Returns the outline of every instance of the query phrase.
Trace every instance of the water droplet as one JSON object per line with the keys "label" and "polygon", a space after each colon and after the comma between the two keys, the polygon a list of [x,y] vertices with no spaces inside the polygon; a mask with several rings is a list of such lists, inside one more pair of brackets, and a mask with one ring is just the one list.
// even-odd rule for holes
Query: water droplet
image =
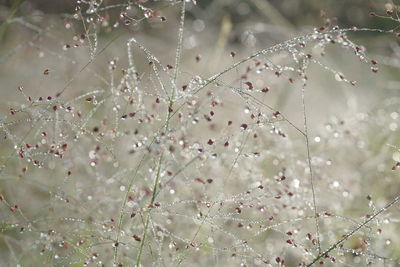
{"label": "water droplet", "polygon": [[95,159],[96,155],[96,152],[93,150],[92,149],[89,153],[89,158],[91,159]]}
{"label": "water droplet", "polygon": [[400,162],[400,152],[398,151],[394,152],[392,155],[392,159],[397,162]]}
{"label": "water droplet", "polygon": [[336,73],[335,75],[335,79],[338,81],[343,81],[344,77],[343,74],[339,73]]}

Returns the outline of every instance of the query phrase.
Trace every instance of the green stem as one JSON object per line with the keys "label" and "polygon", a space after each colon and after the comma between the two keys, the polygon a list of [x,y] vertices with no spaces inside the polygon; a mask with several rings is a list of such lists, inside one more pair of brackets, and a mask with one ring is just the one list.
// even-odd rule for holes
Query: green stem
{"label": "green stem", "polygon": [[[142,240],[141,240],[139,252],[136,261],[136,267],[139,267],[140,265],[141,256],[143,251],[144,244],[147,236],[147,231],[150,219],[150,214],[151,208],[149,208],[146,218],[145,224],[144,227],[144,232]],[[150,203],[150,205],[153,205],[157,194],[157,188],[160,178],[161,168],[163,156],[163,153],[161,152],[159,159],[158,167],[156,176],[155,181],[153,186],[153,190],[152,197]]]}

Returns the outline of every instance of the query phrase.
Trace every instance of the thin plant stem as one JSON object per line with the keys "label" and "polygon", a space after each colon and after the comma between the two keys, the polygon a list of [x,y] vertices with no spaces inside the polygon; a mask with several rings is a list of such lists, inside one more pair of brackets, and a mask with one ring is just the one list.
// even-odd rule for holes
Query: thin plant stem
{"label": "thin plant stem", "polygon": [[[116,230],[117,233],[115,242],[118,244],[120,239],[122,225],[124,212],[125,212],[126,205],[128,198],[128,196],[130,192],[134,182],[135,181],[138,174],[138,172],[146,158],[147,158],[147,155],[144,155],[141,159],[135,170],[135,171],[130,180],[128,186],[119,214],[119,219],[118,224]],[[115,264],[119,263],[118,262],[118,247],[120,246],[115,246],[114,255],[113,259]]]}
{"label": "thin plant stem", "polygon": [[307,160],[308,168],[310,173],[309,178],[311,187],[312,195],[312,199],[314,214],[316,233],[317,244],[319,253],[321,253],[320,230],[318,218],[318,213],[316,201],[315,187],[314,182],[313,170],[312,166],[310,148],[308,130],[307,118],[305,93],[306,81],[305,70],[308,64],[308,60],[305,60],[302,67],[302,71],[304,76],[303,79],[304,80],[301,91],[302,101],[302,107],[304,127],[304,136],[306,141],[307,155]]}
{"label": "thin plant stem", "polygon": [[[139,252],[136,259],[136,267],[139,267],[144,245],[147,237],[147,231],[150,219],[150,214],[151,208],[149,208],[146,218],[143,232],[144,231],[142,239],[140,245]],[[149,205],[153,205],[157,194],[157,188],[160,178],[161,168],[163,157],[163,153],[161,152],[159,159],[156,177],[154,182],[153,189],[152,197]]]}
{"label": "thin plant stem", "polygon": [[400,195],[396,197],[390,202],[385,206],[376,212],[371,216],[352,230],[350,231],[346,234],[340,239],[323,252],[318,254],[310,263],[305,266],[309,267],[313,265],[319,260],[323,257],[327,256],[328,254],[329,253],[335,249],[341,244],[346,241],[346,240],[357,232],[364,227],[382,213],[398,202],[400,201]]}
{"label": "thin plant stem", "polygon": [[180,63],[181,55],[183,40],[184,26],[185,16],[185,12],[186,4],[185,6],[186,1],[182,1],[181,13],[180,22],[178,33],[178,42],[176,50],[175,63],[173,78],[173,81],[175,89],[173,96],[176,95],[177,86],[176,86],[178,75]]}

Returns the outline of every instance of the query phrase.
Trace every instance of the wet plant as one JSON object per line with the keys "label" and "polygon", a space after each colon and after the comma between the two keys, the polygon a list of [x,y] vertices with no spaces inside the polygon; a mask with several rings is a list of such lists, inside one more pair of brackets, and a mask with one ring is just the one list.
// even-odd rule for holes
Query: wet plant
{"label": "wet plant", "polygon": [[[380,66],[388,61],[368,54],[367,47],[354,40],[365,34],[397,40],[396,29],[341,27],[321,11],[322,26],[299,33],[270,46],[255,49],[256,36],[248,32],[242,36],[245,47],[217,45],[214,54],[208,48],[200,53],[195,47],[208,44],[202,33],[206,29],[197,1],[110,1],[78,0],[72,12],[52,18],[44,15],[15,16],[20,4],[11,7],[2,27],[21,27],[30,33],[21,45],[4,48],[0,60],[4,71],[16,55],[29,53],[12,84],[4,83],[2,93],[11,94],[1,102],[0,130],[2,137],[0,152],[1,256],[5,265],[36,266],[280,266],[346,265],[396,266],[399,262],[398,220],[400,195],[398,177],[400,154],[398,146],[399,97],[391,96],[368,107],[357,107],[358,98],[348,93],[377,80],[387,85]],[[326,116],[323,121],[314,118],[318,111],[313,91],[325,85],[321,77],[331,80],[331,87],[346,93],[346,109]],[[353,64],[370,78],[356,81],[357,72],[346,72],[331,55],[344,55],[346,64]],[[398,24],[397,5],[391,5],[383,15],[371,14],[372,19],[386,19]],[[218,44],[226,42],[228,19],[222,18]],[[320,101],[330,106],[335,99],[329,95]],[[291,98],[290,108],[281,104]]]}

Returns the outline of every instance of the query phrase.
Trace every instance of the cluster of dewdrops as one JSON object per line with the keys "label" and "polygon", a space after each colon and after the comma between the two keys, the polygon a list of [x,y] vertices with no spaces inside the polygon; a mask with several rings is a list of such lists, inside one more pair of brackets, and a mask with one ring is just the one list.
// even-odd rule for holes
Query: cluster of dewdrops
{"label": "cluster of dewdrops", "polygon": [[[42,175],[51,170],[51,210],[68,214],[45,224],[34,220],[30,221],[19,203],[10,203],[1,195],[0,200],[9,209],[10,228],[19,228],[20,233],[39,234],[33,245],[43,255],[50,253],[56,262],[70,261],[79,252],[85,266],[94,263],[99,266],[111,261],[122,267],[124,262],[131,262],[144,242],[151,244],[156,261],[175,262],[205,259],[212,255],[241,266],[271,264],[283,267],[290,260],[285,251],[297,251],[302,256],[293,258],[301,264],[317,255],[319,238],[334,241],[342,230],[329,230],[328,234],[317,237],[312,223],[313,207],[309,180],[305,178],[310,174],[305,155],[303,132],[297,128],[281,112],[270,107],[261,100],[287,85],[303,86],[308,79],[302,66],[280,64],[271,60],[263,53],[236,68],[238,79],[233,85],[221,75],[212,80],[196,75],[178,83],[171,78],[176,67],[172,62],[163,63],[132,38],[127,48],[143,53],[144,67],[138,69],[131,60],[127,66],[120,66],[117,57],[110,59],[108,66],[110,76],[107,86],[84,92],[70,100],[62,100],[63,90],[51,96],[32,97],[22,85],[16,89],[28,103],[9,108],[9,118],[17,118],[0,124],[11,141],[19,167],[18,174],[25,178],[30,171]],[[145,1],[130,1],[122,6],[123,10],[114,22],[104,16],[101,2],[80,0],[73,18],[94,25],[86,33],[74,35],[71,44],[64,44],[63,49],[86,47],[92,60],[98,51],[97,26],[106,27],[132,26],[144,18],[165,22],[166,18],[159,11],[144,6]],[[356,82],[347,78],[342,73],[322,64],[317,58],[325,56],[327,44],[337,44],[353,52],[359,60],[369,63],[374,74],[378,72],[377,61],[366,57],[365,48],[350,41],[345,33],[326,20],[324,26],[317,28],[311,35],[289,43],[280,52],[289,54],[295,63],[314,63],[331,72],[337,81],[343,81],[355,86]],[[350,132],[344,120],[334,117],[324,125],[324,129],[310,139],[312,148],[327,144],[339,149],[346,137],[356,139],[356,148],[367,152],[367,143],[356,131]],[[345,251],[358,256],[352,258],[355,264],[368,257],[370,249],[370,238],[382,233],[381,224],[389,224],[389,218],[377,222],[377,232],[361,238],[348,252],[342,245],[340,252],[325,256],[318,263],[346,263]],[[345,180],[337,178],[318,181],[334,194],[341,193],[341,209],[350,208],[353,196]],[[339,214],[340,210],[323,204],[317,218],[328,226],[335,220],[345,223],[351,220]],[[322,154],[311,158],[317,174],[324,178],[324,170],[335,164],[335,160]],[[386,118],[390,132],[396,132],[399,114],[394,110]],[[33,130],[24,139],[17,130],[21,122]],[[223,56],[234,64],[238,61],[238,52],[232,51]],[[397,149],[392,155],[395,171],[400,165],[400,154]],[[368,114],[356,114],[356,122],[368,121]],[[204,28],[203,21],[195,20],[193,25],[199,32]],[[151,261],[148,248],[145,244],[143,261]],[[375,207],[371,195],[367,195],[368,206],[374,211]],[[44,69],[42,75],[46,78],[51,77],[52,69]],[[72,30],[74,21],[66,20],[65,27]],[[192,60],[200,65],[202,58],[196,54]],[[239,11],[246,14],[246,6],[241,3]],[[137,9],[141,12],[138,18],[132,15]],[[385,238],[384,244],[389,247],[391,240]]]}

